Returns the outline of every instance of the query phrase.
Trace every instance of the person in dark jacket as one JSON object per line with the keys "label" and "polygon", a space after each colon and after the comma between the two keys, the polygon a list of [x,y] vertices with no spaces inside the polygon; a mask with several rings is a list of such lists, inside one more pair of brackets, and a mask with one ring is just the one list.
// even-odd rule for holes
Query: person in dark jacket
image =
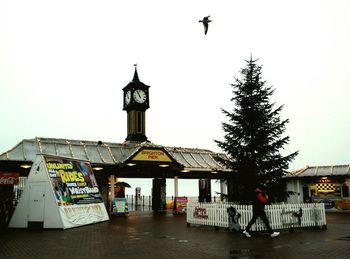
{"label": "person in dark jacket", "polygon": [[277,232],[274,232],[271,227],[267,218],[266,214],[264,210],[265,206],[268,201],[268,195],[263,191],[259,188],[255,188],[255,197],[253,201],[253,216],[243,232],[243,233],[246,237],[250,238],[251,236],[249,232],[252,225],[256,222],[257,218],[261,218],[267,229],[270,234],[271,237],[276,237],[281,233]]}

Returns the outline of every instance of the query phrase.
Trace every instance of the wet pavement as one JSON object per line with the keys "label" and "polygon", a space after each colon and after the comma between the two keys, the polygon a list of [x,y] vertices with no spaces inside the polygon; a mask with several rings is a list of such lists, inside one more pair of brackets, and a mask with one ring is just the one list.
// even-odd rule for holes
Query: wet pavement
{"label": "wet pavement", "polygon": [[192,225],[187,227],[185,215],[174,215],[170,212],[159,214],[151,212],[131,212],[130,217],[114,217],[109,221],[66,230],[44,230],[8,229],[0,233],[0,258],[107,258],[189,258],[285,258],[350,258],[350,213],[327,212],[327,229],[314,228],[296,229],[293,233],[286,230],[281,231],[281,235],[276,238],[270,238],[268,234],[252,232],[252,238],[246,238],[240,233],[230,234],[227,229],[221,228],[217,230],[213,227]]}

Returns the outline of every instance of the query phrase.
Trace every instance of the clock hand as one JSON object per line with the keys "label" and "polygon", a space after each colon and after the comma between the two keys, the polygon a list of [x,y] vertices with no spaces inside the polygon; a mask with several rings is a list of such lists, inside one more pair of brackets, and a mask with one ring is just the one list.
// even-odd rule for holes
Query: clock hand
{"label": "clock hand", "polygon": [[139,92],[137,92],[137,94],[139,97],[140,99],[141,97],[141,96]]}

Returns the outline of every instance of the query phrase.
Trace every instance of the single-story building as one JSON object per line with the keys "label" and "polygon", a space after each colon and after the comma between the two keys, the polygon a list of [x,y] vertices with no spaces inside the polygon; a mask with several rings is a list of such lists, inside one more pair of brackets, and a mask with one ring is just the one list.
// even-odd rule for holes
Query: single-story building
{"label": "single-story building", "polygon": [[350,209],[349,187],[350,185],[350,165],[333,165],[329,166],[308,166],[286,174],[287,184],[287,190],[294,193],[289,196],[288,202],[292,203],[313,202],[321,202],[325,203],[326,209],[335,209],[346,210]]}

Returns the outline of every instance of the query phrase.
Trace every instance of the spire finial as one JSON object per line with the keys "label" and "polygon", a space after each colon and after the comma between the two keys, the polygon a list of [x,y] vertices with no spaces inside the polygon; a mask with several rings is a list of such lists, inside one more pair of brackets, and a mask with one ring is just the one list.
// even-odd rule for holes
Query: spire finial
{"label": "spire finial", "polygon": [[133,80],[134,81],[139,81],[139,79],[137,71],[137,63],[134,64],[135,70]]}

